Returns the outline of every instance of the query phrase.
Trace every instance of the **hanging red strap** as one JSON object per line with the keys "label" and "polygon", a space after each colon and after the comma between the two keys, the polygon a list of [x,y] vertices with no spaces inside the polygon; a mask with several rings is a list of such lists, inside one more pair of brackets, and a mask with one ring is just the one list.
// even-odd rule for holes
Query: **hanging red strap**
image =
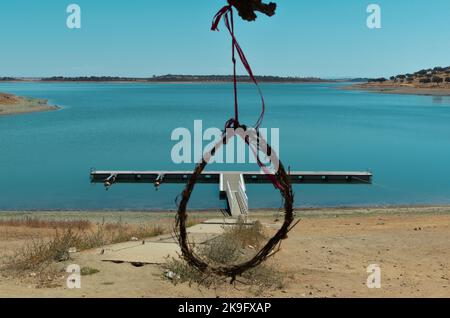
{"label": "hanging red strap", "polygon": [[[218,26],[223,17],[224,23],[230,34],[232,38],[232,50],[233,72],[235,104],[235,110],[234,127],[238,127],[239,125],[238,97],[237,92],[237,84],[236,65],[235,52],[237,52],[241,61],[245,68],[252,81],[256,86],[261,99],[262,106],[262,110],[260,115],[254,127],[257,129],[259,129],[262,123],[264,117],[265,111],[265,102],[263,94],[255,77],[248,61],[234,34],[234,24],[233,9],[231,5],[227,5],[222,8],[214,17],[211,30],[215,31],[219,31]],[[229,121],[228,125],[232,124]]]}
{"label": "hanging red strap", "polygon": [[[235,113],[235,118],[229,120],[226,124],[226,128],[230,128],[232,127],[236,129],[240,127],[239,120],[239,111],[238,102],[237,85],[236,62],[235,53],[237,52],[242,63],[251,79],[256,86],[261,99],[262,109],[261,113],[255,125],[256,132],[260,128],[265,114],[265,102],[263,94],[255,77],[248,61],[234,34],[234,24],[233,9],[231,5],[227,5],[220,9],[213,19],[211,30],[215,31],[219,31],[218,26],[223,17],[224,23],[230,34],[232,39],[232,51],[233,73],[234,91]],[[244,140],[249,146],[257,159],[257,162],[276,188],[282,189],[282,186],[275,177],[261,161],[258,155],[258,150],[250,146],[248,138]]]}

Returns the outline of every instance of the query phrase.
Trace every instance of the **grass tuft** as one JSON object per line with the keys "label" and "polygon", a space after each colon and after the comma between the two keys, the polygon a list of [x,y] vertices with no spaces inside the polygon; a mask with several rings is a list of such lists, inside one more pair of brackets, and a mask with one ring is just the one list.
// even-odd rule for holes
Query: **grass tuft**
{"label": "grass tuft", "polygon": [[89,267],[82,267],[80,271],[81,275],[84,276],[88,276],[93,275],[100,272],[98,269]]}
{"label": "grass tuft", "polygon": [[[266,237],[263,225],[259,222],[249,225],[240,220],[236,225],[232,225],[226,228],[223,234],[197,247],[196,252],[198,256],[213,266],[229,266],[246,261],[253,257],[265,241]],[[196,284],[208,288],[218,288],[227,283],[226,279],[210,273],[203,273],[187,264],[182,258],[170,258],[166,261],[164,276],[176,285],[180,283]],[[265,263],[244,273],[238,280],[245,285],[256,288],[255,293],[260,294],[264,291],[272,288],[279,289],[284,288],[284,274],[280,272],[273,266]]]}

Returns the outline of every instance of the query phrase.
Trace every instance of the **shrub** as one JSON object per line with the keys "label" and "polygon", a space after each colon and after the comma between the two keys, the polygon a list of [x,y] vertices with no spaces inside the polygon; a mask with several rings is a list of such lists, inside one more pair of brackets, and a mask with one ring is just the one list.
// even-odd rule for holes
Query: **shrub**
{"label": "shrub", "polygon": [[[216,266],[229,266],[234,264],[243,262],[254,256],[256,252],[260,247],[265,239],[264,230],[262,224],[258,222],[252,225],[245,224],[242,220],[235,225],[227,227],[223,234],[207,242],[196,249],[197,255],[209,263]],[[187,264],[183,259],[171,258],[167,260],[165,267],[165,278],[170,280],[175,285],[179,283],[197,284],[208,288],[212,287],[217,288],[226,284],[227,279],[211,273],[203,273]],[[250,287],[257,287],[256,293],[258,294],[270,288],[284,288],[284,275],[272,266],[266,263],[258,266],[244,273],[238,280],[244,279],[243,283]]]}
{"label": "shrub", "polygon": [[137,228],[129,225],[119,224],[98,225],[97,231],[75,231],[71,229],[66,229],[61,232],[57,230],[54,236],[47,240],[41,239],[34,239],[23,248],[18,250],[7,262],[6,267],[7,270],[18,273],[30,271],[38,271],[45,270],[46,267],[55,262],[64,262],[70,259],[69,249],[74,248],[78,251],[101,247],[108,244],[130,241],[131,237],[146,238],[156,236],[164,233],[164,229],[160,226],[151,227],[141,226]]}
{"label": "shrub", "polygon": [[444,81],[443,78],[439,77],[440,76],[435,76],[432,78],[432,82],[435,83],[442,83]]}
{"label": "shrub", "polygon": [[445,82],[450,83],[450,77],[446,77],[445,80]]}
{"label": "shrub", "polygon": [[384,82],[388,80],[385,78],[377,78],[375,79],[369,79],[369,82]]}
{"label": "shrub", "polygon": [[6,266],[9,270],[17,272],[37,271],[41,271],[54,262],[62,262],[70,259],[69,249],[80,244],[81,237],[70,230],[66,230],[61,235],[58,231],[54,238],[48,241],[41,239],[34,240],[25,247],[17,251],[15,255],[8,261]]}
{"label": "shrub", "polygon": [[[116,223],[96,224],[97,228],[92,224],[87,221],[61,221],[42,221],[35,219],[24,219],[20,220],[12,220],[2,221],[0,225],[15,226],[24,226],[44,228],[56,226],[57,228],[53,236],[44,238],[40,237],[30,240],[27,245],[20,249],[13,255],[7,258],[0,268],[6,275],[27,281],[27,283],[35,284],[38,287],[53,288],[61,285],[61,272],[63,268],[71,258],[70,250],[73,248],[78,251],[101,247],[108,244],[129,241],[132,237],[136,237],[140,239],[156,236],[165,232],[164,228],[160,226],[140,226],[124,224],[120,222]],[[87,267],[81,269],[83,275],[90,275],[95,274],[98,270]]]}
{"label": "shrub", "polygon": [[421,70],[415,73],[417,75],[426,75],[428,71],[424,69],[422,70]]}

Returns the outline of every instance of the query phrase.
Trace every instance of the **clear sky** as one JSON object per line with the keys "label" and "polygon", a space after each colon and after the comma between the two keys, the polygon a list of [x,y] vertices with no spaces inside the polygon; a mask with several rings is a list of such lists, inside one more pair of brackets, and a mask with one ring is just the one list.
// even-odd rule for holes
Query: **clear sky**
{"label": "clear sky", "polygon": [[[175,74],[230,74],[230,46],[229,37],[224,28],[218,34],[210,31],[211,20],[216,11],[224,5],[225,0],[67,0],[1,0],[0,5],[0,76],[109,75],[145,77],[170,73]],[[261,16],[253,23],[238,21],[237,26],[238,38],[257,74],[264,75],[337,77],[342,76],[365,77],[386,76],[415,71],[422,68],[450,65],[450,0],[275,0],[279,6],[276,16],[269,18]],[[366,7],[372,3],[380,4],[382,11],[382,29],[370,30],[366,24]],[[66,8],[71,2],[81,6],[81,29],[71,30],[66,27]]]}

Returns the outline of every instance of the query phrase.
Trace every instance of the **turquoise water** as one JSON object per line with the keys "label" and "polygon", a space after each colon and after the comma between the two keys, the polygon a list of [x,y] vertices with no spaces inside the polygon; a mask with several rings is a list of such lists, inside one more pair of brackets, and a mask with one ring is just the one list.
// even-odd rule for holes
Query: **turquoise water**
{"label": "turquoise water", "polygon": [[[176,209],[174,199],[182,189],[182,185],[165,185],[157,193],[151,185],[117,185],[107,193],[101,185],[91,185],[89,181],[90,169],[158,170],[163,169],[192,170],[193,164],[176,165],[172,163],[170,153],[175,142],[170,140],[172,130],[178,127],[193,129],[193,120],[202,119],[204,127],[223,127],[224,123],[232,114],[232,87],[227,84],[152,84],[0,83],[0,91],[27,96],[50,99],[50,103],[63,107],[59,111],[4,117],[0,117],[0,209]],[[280,129],[281,140],[280,153],[282,161],[293,170],[372,170],[375,176],[373,186],[327,186],[323,185],[295,186],[296,206],[344,206],[414,204],[450,204],[450,100],[446,97],[386,95],[336,89],[339,84],[264,84],[263,89],[269,105],[263,127]],[[241,121],[251,124],[256,121],[259,110],[258,98],[252,85],[241,85]],[[271,186],[248,186],[251,207],[280,207],[281,199]],[[216,186],[197,186],[191,202],[192,209],[224,207]],[[256,170],[256,166],[238,166],[229,164],[210,166],[215,170],[234,170],[239,168]]]}

